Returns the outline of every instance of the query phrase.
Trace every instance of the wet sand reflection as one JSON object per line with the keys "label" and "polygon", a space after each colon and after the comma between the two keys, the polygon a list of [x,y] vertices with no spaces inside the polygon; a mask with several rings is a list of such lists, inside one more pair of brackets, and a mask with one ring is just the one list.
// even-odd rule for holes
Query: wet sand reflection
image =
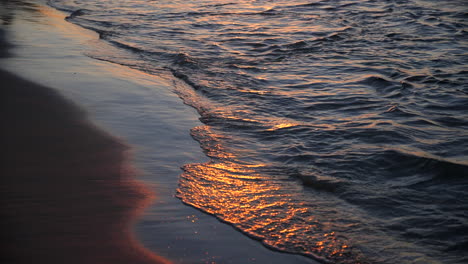
{"label": "wet sand reflection", "polygon": [[0,192],[2,204],[1,214],[2,224],[2,263],[168,263],[162,258],[155,255],[141,246],[132,235],[131,224],[142,210],[151,200],[152,194],[141,184],[134,179],[135,171],[130,165],[128,156],[129,148],[123,143],[95,127],[87,121],[84,113],[52,90],[18,78],[6,72],[0,72],[2,83],[2,125],[1,142],[4,152],[1,188]]}

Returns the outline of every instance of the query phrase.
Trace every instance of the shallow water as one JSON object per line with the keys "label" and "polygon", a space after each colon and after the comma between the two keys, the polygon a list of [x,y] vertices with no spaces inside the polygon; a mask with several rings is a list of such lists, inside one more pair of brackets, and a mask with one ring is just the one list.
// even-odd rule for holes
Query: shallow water
{"label": "shallow water", "polygon": [[[468,7],[465,1],[374,1],[340,0],[320,1],[207,1],[112,1],[52,0],[51,6],[70,12],[69,21],[98,32],[101,40],[94,42],[88,55],[94,58],[114,62],[154,74],[168,71],[190,85],[190,90],[174,83],[174,89],[185,102],[198,110],[204,126],[193,128],[191,133],[211,159],[210,163],[185,165],[177,195],[183,202],[212,214],[272,248],[335,263],[462,263],[467,261],[468,227],[468,108],[467,25]],[[114,49],[102,48],[101,41],[112,43]]]}

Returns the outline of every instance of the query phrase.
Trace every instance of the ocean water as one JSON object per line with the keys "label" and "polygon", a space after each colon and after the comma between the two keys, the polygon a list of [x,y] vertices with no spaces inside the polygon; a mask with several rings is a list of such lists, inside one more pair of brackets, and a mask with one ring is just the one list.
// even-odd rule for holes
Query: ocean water
{"label": "ocean water", "polygon": [[174,84],[174,90],[184,102],[198,110],[203,126],[192,128],[191,134],[210,159],[209,163],[184,165],[176,195],[183,202],[215,216],[272,249],[308,256],[326,263],[468,263],[468,3],[463,0],[307,0],[197,0],[152,1],[146,0],[48,0],[51,6],[69,12],[68,21],[98,32],[101,39],[91,43],[87,56],[120,64],[156,75],[168,71],[188,85]]}

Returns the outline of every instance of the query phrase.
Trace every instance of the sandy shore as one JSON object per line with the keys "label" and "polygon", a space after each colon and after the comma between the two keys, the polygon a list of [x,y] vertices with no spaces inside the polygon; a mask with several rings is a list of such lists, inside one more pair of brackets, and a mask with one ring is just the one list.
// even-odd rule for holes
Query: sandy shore
{"label": "sandy shore", "polygon": [[2,253],[3,263],[166,263],[163,259],[151,253],[136,242],[131,229],[132,223],[151,196],[149,190],[134,180],[135,171],[131,166],[127,157],[127,147],[116,139],[91,125],[82,111],[49,88],[26,81],[4,71],[0,71],[3,124],[1,138],[4,154],[1,185]]}
{"label": "sandy shore", "polygon": [[[5,131],[2,135],[2,142],[6,147],[5,172],[2,177],[2,219],[9,219],[2,224],[5,258],[15,259],[14,263],[157,263],[162,260],[156,254],[177,263],[317,263],[304,257],[272,251],[211,216],[184,205],[174,196],[183,164],[207,160],[198,145],[189,135],[189,129],[200,124],[196,112],[185,105],[171,90],[182,83],[167,76],[154,76],[109,63],[93,60],[83,55],[89,43],[99,42],[97,34],[80,28],[63,21],[66,15],[42,4],[30,4],[36,1],[13,1],[23,6],[0,6],[0,14],[6,34],[1,33],[0,38],[5,35],[10,44],[1,44],[2,54],[11,56],[0,60],[0,68],[14,73],[1,72],[2,84],[6,83],[2,98]],[[136,182],[134,166],[138,169],[138,177],[144,184]]]}

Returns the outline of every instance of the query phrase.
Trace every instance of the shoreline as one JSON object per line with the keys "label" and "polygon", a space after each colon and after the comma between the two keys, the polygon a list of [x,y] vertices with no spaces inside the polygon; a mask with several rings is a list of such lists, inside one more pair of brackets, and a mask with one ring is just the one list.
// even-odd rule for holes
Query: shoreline
{"label": "shoreline", "polygon": [[2,258],[7,262],[18,263],[170,263],[143,248],[133,237],[131,226],[141,212],[141,208],[149,202],[151,195],[150,191],[134,179],[135,171],[129,162],[127,145],[91,125],[82,111],[52,90],[25,80],[4,71],[0,69],[0,77],[3,83],[2,94],[2,107],[4,127],[2,133],[2,144],[5,148],[1,195],[2,201],[2,239],[3,249]]}
{"label": "shoreline", "polygon": [[[138,180],[144,182],[144,186],[133,189],[134,183],[122,188],[128,188],[128,197],[117,200],[127,205],[142,202],[132,213],[132,219],[138,216],[132,231],[127,237],[138,239],[145,248],[177,263],[318,263],[310,258],[273,251],[212,216],[185,205],[178,199],[174,197],[181,166],[187,163],[202,162],[207,159],[196,142],[189,135],[190,128],[200,125],[196,111],[186,105],[172,92],[174,83],[184,85],[169,76],[153,76],[115,64],[94,60],[84,55],[87,43],[99,40],[97,34],[64,21],[65,14],[47,6],[37,5],[34,13],[27,11],[28,18],[19,10],[8,29],[7,40],[12,40],[11,57],[0,59],[0,68],[9,71],[23,79],[27,79],[40,86],[50,87],[88,112],[88,128],[104,133],[115,146],[105,150],[118,156],[126,164],[139,170]],[[118,184],[111,188],[107,194],[111,196],[122,193]],[[148,197],[148,187],[157,197],[152,201],[139,197],[142,193]],[[58,133],[57,124],[53,123],[45,128],[52,129],[47,134]],[[139,107],[147,99],[154,103],[150,109]],[[84,156],[82,152],[70,151],[70,155]],[[125,144],[103,130],[124,139]],[[72,183],[62,180],[56,183],[64,186]],[[71,210],[67,216],[74,218],[77,212]],[[126,145],[130,146],[132,154],[131,161]],[[111,211],[116,205],[102,208]],[[68,193],[62,191],[57,198]],[[128,179],[133,173],[123,175]],[[34,222],[34,218],[25,220]],[[79,134],[77,130],[70,131]]]}

